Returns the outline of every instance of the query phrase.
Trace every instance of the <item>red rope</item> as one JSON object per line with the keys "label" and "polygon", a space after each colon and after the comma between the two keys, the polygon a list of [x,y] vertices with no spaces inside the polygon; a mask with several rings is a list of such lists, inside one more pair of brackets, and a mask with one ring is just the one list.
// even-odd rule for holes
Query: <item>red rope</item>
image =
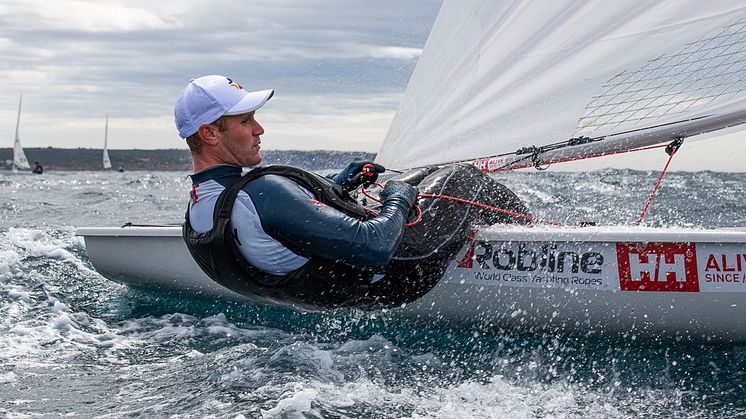
{"label": "red rope", "polygon": [[428,194],[419,194],[418,197],[431,198],[447,199],[476,206],[494,211],[529,220],[534,222],[551,225],[559,227],[563,227],[564,225],[553,221],[545,220],[519,213],[484,204],[464,199],[446,195]]}
{"label": "red rope", "polygon": [[642,212],[636,222],[636,225],[639,226],[647,211],[659,186],[660,185],[665,174],[673,157],[677,153],[678,148],[674,148],[670,154],[667,162],[657,181],[646,203]]}
{"label": "red rope", "polygon": [[[451,196],[446,195],[428,194],[419,193],[417,197],[440,199],[445,199],[476,206],[490,210],[529,220],[534,222],[551,225],[559,227],[563,227],[565,225],[555,222],[541,219],[527,215],[503,209],[477,202]],[[414,206],[418,214],[417,219],[409,223],[405,224],[405,227],[410,227],[415,225],[422,220],[422,211],[419,205]],[[380,200],[371,195],[362,187],[360,193],[377,202],[380,202]],[[366,211],[374,215],[378,215],[378,213],[373,210],[366,208]],[[376,186],[382,187],[381,184],[376,183]]]}
{"label": "red rope", "polygon": [[410,227],[415,225],[419,223],[422,219],[422,211],[419,205],[415,205],[414,207],[416,210],[418,214],[416,219],[414,221],[405,224],[405,227]]}

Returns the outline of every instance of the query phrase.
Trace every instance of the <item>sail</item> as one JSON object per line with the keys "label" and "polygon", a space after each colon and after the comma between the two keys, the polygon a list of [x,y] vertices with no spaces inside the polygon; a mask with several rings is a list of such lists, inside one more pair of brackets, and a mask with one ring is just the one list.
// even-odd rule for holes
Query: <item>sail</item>
{"label": "sail", "polygon": [[111,163],[107,149],[104,149],[103,154],[103,168],[106,169],[111,169]]}
{"label": "sail", "polygon": [[18,137],[16,137],[14,145],[13,160],[13,166],[18,169],[30,169],[30,166],[24,152]]}
{"label": "sail", "polygon": [[490,163],[509,165],[531,158],[545,162],[636,148],[746,122],[746,5],[740,0],[675,0],[667,1],[629,0],[616,2],[585,0],[531,1],[445,0],[377,157],[379,163],[394,168],[408,168],[429,164],[501,156]]}
{"label": "sail", "polygon": [[22,169],[30,169],[30,166],[26,157],[24,151],[20,142],[19,132],[20,118],[22,99],[22,94],[19,99],[19,104],[18,109],[16,130],[15,131],[15,135],[13,151],[13,170]]}
{"label": "sail", "polygon": [[103,151],[103,168],[106,169],[111,169],[111,163],[108,152],[108,113],[106,116],[105,133]]}

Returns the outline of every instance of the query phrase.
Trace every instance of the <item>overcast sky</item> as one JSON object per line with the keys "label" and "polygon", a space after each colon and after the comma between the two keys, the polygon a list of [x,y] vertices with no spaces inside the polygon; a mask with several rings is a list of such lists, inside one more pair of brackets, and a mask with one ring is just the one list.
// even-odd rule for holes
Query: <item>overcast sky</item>
{"label": "overcast sky", "polygon": [[[439,8],[441,0],[255,0],[248,2],[220,0],[205,1],[83,0],[17,0],[0,3],[0,80],[0,133],[5,133],[6,147],[12,147],[19,93],[24,93],[20,135],[23,147],[102,148],[105,115],[110,113],[109,142],[110,149],[187,148],[173,126],[173,104],[178,93],[192,77],[210,74],[226,74],[250,90],[275,88],[275,97],[256,115],[267,131],[262,140],[264,149],[322,149],[378,151]],[[746,134],[740,133],[703,145],[686,143],[672,169],[746,171]],[[660,169],[666,158],[654,152],[632,157],[594,160],[579,168],[622,167]]]}
{"label": "overcast sky", "polygon": [[177,95],[190,78],[208,74],[226,74],[248,89],[276,89],[276,95],[258,116],[266,131],[262,145],[268,149],[332,149],[377,151],[439,9],[440,1],[258,0],[247,2],[216,0],[206,1],[80,0],[21,0],[0,3],[0,72],[3,85],[0,95],[0,132],[5,132],[6,147],[12,146],[19,93],[24,92],[20,134],[23,147],[102,147],[105,114],[110,113],[109,148],[186,148],[173,126],[173,105]]}

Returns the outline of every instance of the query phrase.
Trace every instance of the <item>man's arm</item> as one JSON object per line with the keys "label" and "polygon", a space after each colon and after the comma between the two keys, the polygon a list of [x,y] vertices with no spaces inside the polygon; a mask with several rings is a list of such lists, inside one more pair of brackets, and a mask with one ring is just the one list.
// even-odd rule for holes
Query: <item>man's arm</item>
{"label": "man's arm", "polygon": [[401,182],[394,182],[381,194],[384,199],[379,216],[367,221],[358,220],[313,199],[294,182],[281,176],[267,175],[248,183],[244,189],[250,196],[259,215],[262,226],[267,233],[295,252],[303,256],[315,256],[337,261],[361,268],[380,269],[388,263],[397,248],[403,234],[403,228],[409,211],[416,201],[416,189]]}

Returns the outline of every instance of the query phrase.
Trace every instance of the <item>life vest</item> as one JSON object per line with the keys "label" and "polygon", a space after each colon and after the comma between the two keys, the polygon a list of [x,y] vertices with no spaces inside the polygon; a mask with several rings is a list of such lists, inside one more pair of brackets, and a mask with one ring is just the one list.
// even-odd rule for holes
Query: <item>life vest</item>
{"label": "life vest", "polygon": [[[277,165],[254,169],[220,194],[216,203],[212,229],[203,233],[192,231],[188,210],[182,234],[187,246],[195,260],[205,273],[218,283],[232,290],[257,300],[307,309],[320,309],[347,306],[370,307],[396,306],[413,301],[430,291],[442,277],[449,262],[466,243],[472,227],[479,224],[514,223],[525,224],[526,220],[443,199],[424,198],[419,201],[423,217],[421,222],[407,229],[395,254],[387,266],[384,278],[371,284],[373,273],[351,266],[317,257],[310,257],[304,266],[285,275],[272,275],[251,266],[240,254],[230,220],[235,199],[246,183],[258,177],[270,174],[287,177],[315,194],[317,200],[350,216],[363,220],[370,218],[365,209],[339,186],[315,174],[291,167]],[[473,166],[456,164],[440,168],[433,166],[409,171],[393,178],[418,186],[420,192],[454,196],[523,214],[529,213],[522,201],[511,191]]]}
{"label": "life vest", "polygon": [[231,220],[232,211],[237,195],[248,182],[265,175],[279,175],[290,179],[313,193],[317,200],[352,217],[363,220],[371,218],[365,209],[338,185],[318,175],[289,166],[273,165],[253,169],[234,184],[222,192],[216,201],[212,229],[202,233],[195,232],[191,226],[188,209],[182,232],[185,243],[195,261],[210,278],[229,289],[256,300],[308,309],[358,305],[366,297],[373,273],[337,262],[313,256],[300,268],[283,275],[269,274],[249,264],[241,255],[235,240],[235,235]]}

